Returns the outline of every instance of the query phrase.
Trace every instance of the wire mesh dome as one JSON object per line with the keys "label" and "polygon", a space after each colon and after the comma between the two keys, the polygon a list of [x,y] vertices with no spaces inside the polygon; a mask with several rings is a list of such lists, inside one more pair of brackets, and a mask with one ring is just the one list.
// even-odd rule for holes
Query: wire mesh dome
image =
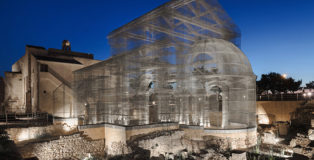
{"label": "wire mesh dome", "polygon": [[196,42],[194,46],[187,56],[188,65],[186,67],[187,78],[183,84],[191,94],[190,99],[195,99],[199,102],[194,102],[189,112],[192,113],[192,118],[180,122],[183,123],[193,125],[200,125],[206,128],[245,128],[255,126],[255,76],[252,71],[251,65],[245,55],[233,44],[225,40],[212,38]]}
{"label": "wire mesh dome", "polygon": [[196,67],[201,68],[206,72],[214,74],[235,75],[253,75],[252,69],[250,64],[247,58],[240,49],[233,44],[227,41],[221,39],[217,39],[211,38],[213,39],[207,39],[196,42],[190,52],[189,63]]}

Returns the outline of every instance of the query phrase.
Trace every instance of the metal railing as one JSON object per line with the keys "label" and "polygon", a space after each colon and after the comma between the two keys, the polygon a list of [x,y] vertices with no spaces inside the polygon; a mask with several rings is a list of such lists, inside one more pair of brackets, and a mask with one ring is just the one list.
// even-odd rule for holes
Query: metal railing
{"label": "metal railing", "polygon": [[273,94],[261,95],[257,95],[257,96],[256,100],[259,101],[302,101],[309,100],[312,98],[307,95],[302,94],[304,93],[298,93],[296,94]]}
{"label": "metal railing", "polygon": [[52,123],[52,117],[47,113],[26,113],[22,114],[12,113],[6,113],[4,114],[0,114],[0,125],[29,125],[33,126],[42,125],[47,125]]}

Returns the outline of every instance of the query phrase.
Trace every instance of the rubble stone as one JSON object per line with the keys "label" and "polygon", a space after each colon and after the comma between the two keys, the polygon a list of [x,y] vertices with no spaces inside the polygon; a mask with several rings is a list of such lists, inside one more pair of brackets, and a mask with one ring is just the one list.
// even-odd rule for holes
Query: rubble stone
{"label": "rubble stone", "polygon": [[312,141],[314,141],[314,129],[309,129],[308,134],[309,139]]}
{"label": "rubble stone", "polygon": [[299,146],[303,147],[307,147],[311,142],[311,140],[306,137],[308,136],[301,134],[298,133],[297,136],[290,141],[290,147],[295,147],[299,145]]}
{"label": "rubble stone", "polygon": [[[153,156],[158,157],[160,154],[171,153],[179,154],[179,152],[187,148],[185,147],[191,145],[191,143],[187,143],[183,140],[182,142],[181,139],[182,135],[183,137],[184,132],[181,131],[177,131],[169,135],[165,135],[156,137],[151,137],[148,139],[144,138],[142,139],[138,139],[138,145],[139,147],[150,151],[151,156]],[[194,147],[189,147],[192,148]]]}
{"label": "rubble stone", "polygon": [[295,147],[294,149],[293,147],[293,152],[298,154],[303,155],[309,158],[314,158],[313,155],[314,151],[313,148],[307,147],[308,148],[300,147]]}
{"label": "rubble stone", "polygon": [[27,144],[19,148],[19,150],[21,154],[24,158],[32,157],[36,157],[40,160],[49,160],[73,158],[76,159],[82,159],[90,155],[100,155],[98,156],[104,155],[104,140],[96,140],[92,141],[82,138],[80,134],[73,134],[75,135],[66,136],[62,136],[57,140],[53,140],[48,142],[44,142],[34,143]]}
{"label": "rubble stone", "polygon": [[201,158],[199,159],[210,160],[227,160],[227,158],[223,155],[212,149],[207,149],[206,152],[208,153],[204,153],[200,155]]}
{"label": "rubble stone", "polygon": [[266,132],[261,135],[263,135],[262,138],[262,142],[268,144],[276,144],[276,135],[274,133],[270,132]]}

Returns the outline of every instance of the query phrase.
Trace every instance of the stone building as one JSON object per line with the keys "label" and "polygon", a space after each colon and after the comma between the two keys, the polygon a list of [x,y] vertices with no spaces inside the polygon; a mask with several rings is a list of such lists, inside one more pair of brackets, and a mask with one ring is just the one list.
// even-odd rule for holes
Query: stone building
{"label": "stone building", "polygon": [[46,49],[42,47],[26,45],[25,55],[12,65],[12,72],[5,72],[5,88],[6,92],[4,101],[5,105],[5,111],[8,113],[23,113],[46,112],[55,116],[62,117],[71,117],[72,113],[72,86],[73,76],[72,71],[97,63],[98,61],[93,59],[93,55],[92,54],[76,52],[69,50],[63,50],[50,48]]}
{"label": "stone building", "polygon": [[4,81],[3,77],[0,77],[0,113],[2,113],[4,109],[3,106],[4,106],[3,101],[4,103],[4,96],[5,92],[4,87],[5,89]]}

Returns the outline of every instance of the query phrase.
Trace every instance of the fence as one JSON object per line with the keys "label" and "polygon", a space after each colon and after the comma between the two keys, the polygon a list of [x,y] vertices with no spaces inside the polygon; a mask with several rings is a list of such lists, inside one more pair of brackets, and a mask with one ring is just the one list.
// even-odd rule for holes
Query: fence
{"label": "fence", "polygon": [[299,101],[310,100],[312,97],[307,94],[304,95],[304,93],[299,93],[297,94],[273,94],[261,95],[257,95],[257,96],[256,100],[259,101]]}
{"label": "fence", "polygon": [[9,114],[5,113],[7,114],[0,114],[0,125],[30,125],[34,126],[41,125],[47,125],[52,123],[52,117],[47,113],[33,113],[17,114],[15,113]]}

